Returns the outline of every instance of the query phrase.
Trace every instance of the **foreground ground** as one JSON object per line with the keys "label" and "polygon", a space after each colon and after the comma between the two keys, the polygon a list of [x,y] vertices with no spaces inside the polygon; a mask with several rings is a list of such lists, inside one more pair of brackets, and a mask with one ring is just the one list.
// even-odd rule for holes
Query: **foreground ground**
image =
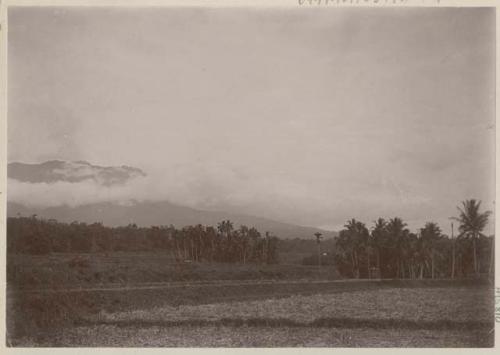
{"label": "foreground ground", "polygon": [[[214,283],[194,285],[168,285],[150,290],[110,291],[52,292],[24,294],[27,304],[33,303],[39,307],[49,326],[34,333],[29,328],[9,338],[11,346],[118,346],[141,347],[155,346],[178,347],[286,347],[295,346],[318,347],[489,347],[493,345],[493,304],[492,289],[486,284],[466,282],[341,281],[337,282],[254,283],[218,285]],[[58,325],[47,321],[57,316],[74,320],[71,324]],[[11,306],[22,299],[21,294],[11,295]],[[67,307],[54,307],[65,302]],[[51,313],[45,315],[46,309],[52,309]]]}
{"label": "foreground ground", "polygon": [[41,256],[10,255],[7,264],[7,340],[9,346],[25,346],[220,347],[487,347],[493,346],[493,290],[489,283],[479,280],[341,280],[333,267],[325,266],[321,268],[286,263],[276,265],[196,263],[177,263],[171,256],[159,253],[114,253],[109,254],[53,254]]}
{"label": "foreground ground", "polygon": [[266,327],[244,326],[236,328],[231,326],[192,326],[164,327],[160,326],[140,327],[122,327],[102,325],[90,327],[78,327],[63,331],[55,337],[48,341],[29,339],[22,339],[22,346],[105,347],[282,347],[431,347],[489,347],[494,346],[489,336],[484,331],[472,330],[467,332],[452,330],[445,331],[423,330],[361,328],[351,329],[316,327],[312,328],[300,327]]}

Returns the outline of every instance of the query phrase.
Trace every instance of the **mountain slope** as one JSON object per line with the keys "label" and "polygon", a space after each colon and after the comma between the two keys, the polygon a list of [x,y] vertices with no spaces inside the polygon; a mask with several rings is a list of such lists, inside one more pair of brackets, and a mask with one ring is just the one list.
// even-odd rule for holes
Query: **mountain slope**
{"label": "mountain slope", "polygon": [[281,238],[289,239],[294,238],[314,238],[313,234],[319,231],[326,237],[333,237],[336,233],[311,227],[307,227],[284,223],[260,217],[235,214],[219,211],[204,211],[176,205],[168,202],[135,202],[128,204],[117,204],[109,202],[83,205],[75,207],[61,206],[54,207],[36,208],[27,207],[10,201],[7,206],[7,213],[9,217],[37,215],[42,218],[52,218],[62,222],[70,223],[74,221],[90,223],[101,222],[105,225],[112,226],[126,225],[134,223],[139,226],[168,225],[172,224],[178,228],[188,225],[202,224],[216,226],[218,222],[227,219],[231,220],[237,229],[242,224],[255,227],[262,233],[268,231]]}
{"label": "mountain slope", "polygon": [[[37,215],[42,218],[51,219],[70,223],[74,221],[90,223],[101,222],[105,225],[114,226],[126,225],[135,223],[139,226],[164,225],[172,224],[179,229],[187,225],[202,224],[216,226],[219,221],[230,219],[236,228],[243,224],[251,227],[255,227],[262,233],[268,231],[282,238],[312,238],[319,229],[294,225],[254,216],[216,211],[205,211],[173,204],[165,200],[158,202],[149,201],[137,202],[133,199],[136,191],[121,188],[134,182],[136,178],[144,178],[147,174],[138,168],[126,166],[99,166],[83,161],[68,161],[52,160],[41,163],[31,164],[19,162],[8,163],[9,195],[7,213],[9,217]],[[60,196],[69,196],[75,201],[81,201],[80,206],[72,207],[65,204],[67,201]],[[106,199],[91,198],[89,201],[82,198],[97,192]],[[16,196],[14,186],[18,183],[25,184],[16,187],[26,193]],[[332,236],[332,232],[321,231],[326,237]],[[60,187],[62,182],[63,191],[55,187]],[[34,205],[45,207],[27,207]]]}

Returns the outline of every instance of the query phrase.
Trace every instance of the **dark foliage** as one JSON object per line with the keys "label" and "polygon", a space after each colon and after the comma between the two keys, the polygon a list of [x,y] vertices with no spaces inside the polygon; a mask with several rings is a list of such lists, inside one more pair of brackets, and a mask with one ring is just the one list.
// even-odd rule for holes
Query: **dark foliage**
{"label": "dark foliage", "polygon": [[27,217],[7,218],[7,241],[9,254],[19,254],[42,255],[53,252],[62,253],[88,253],[124,251],[153,251],[164,250],[171,253],[178,262],[204,261],[215,262],[253,262],[271,264],[278,262],[278,238],[266,232],[264,236],[254,228],[249,228],[245,226],[235,229],[230,221],[223,221],[216,227],[197,225],[177,229],[173,226],[155,226],[147,228],[141,228],[133,224],[123,227],[110,228],[98,223],[90,224],[74,222],[70,224],[62,223],[52,220],[46,220],[33,217]]}
{"label": "dark foliage", "polygon": [[480,232],[485,228],[490,212],[479,213],[480,202],[473,200],[463,201],[463,208],[459,208],[460,217],[454,219],[459,222],[458,235],[453,238],[442,234],[441,230],[436,223],[429,222],[415,234],[410,232],[401,218],[396,217],[387,221],[381,218],[375,221],[371,234],[364,224],[353,219],[349,221],[336,239],[336,266],[341,276],[353,278],[397,278],[401,279],[446,278],[460,278],[485,274],[492,275],[494,260],[493,248],[494,236],[487,237]]}

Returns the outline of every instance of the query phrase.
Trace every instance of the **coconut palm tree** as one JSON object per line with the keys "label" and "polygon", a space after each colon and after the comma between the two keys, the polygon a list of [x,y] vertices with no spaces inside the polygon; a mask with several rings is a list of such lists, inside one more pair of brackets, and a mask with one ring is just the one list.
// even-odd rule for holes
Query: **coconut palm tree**
{"label": "coconut palm tree", "polygon": [[430,258],[431,266],[430,264],[431,274],[431,278],[434,279],[435,277],[435,259],[437,252],[437,248],[438,242],[442,235],[441,231],[439,227],[436,223],[432,222],[427,222],[424,228],[421,229],[420,232],[422,243],[422,248],[424,255]]}
{"label": "coconut palm tree", "polygon": [[321,267],[321,249],[320,245],[322,233],[318,232],[314,233],[314,235],[316,238],[317,243],[318,259],[318,267]]}
{"label": "coconut palm tree", "polygon": [[377,252],[376,257],[376,263],[379,275],[381,275],[381,252],[384,244],[387,237],[386,229],[387,223],[383,218],[379,218],[373,223],[375,224],[371,233],[373,244]]}
{"label": "coconut palm tree", "polygon": [[395,270],[395,277],[398,278],[404,277],[404,264],[405,250],[409,233],[407,225],[400,217],[396,217],[389,220],[386,227],[388,238],[392,247],[393,255],[393,267],[394,265],[393,273]]}
{"label": "coconut palm tree", "polygon": [[484,236],[481,231],[486,227],[491,211],[480,212],[481,201],[477,201],[473,199],[462,201],[462,207],[457,207],[459,213],[459,217],[454,217],[453,219],[459,222],[459,233],[458,238],[466,238],[472,240],[473,254],[473,262],[474,272],[477,277],[479,274],[479,267],[478,263],[476,242],[479,236]]}
{"label": "coconut palm tree", "polygon": [[451,226],[451,235],[452,253],[452,257],[451,274],[451,278],[454,279],[455,278],[456,262],[456,251],[454,235],[454,225],[452,221]]}
{"label": "coconut palm tree", "polygon": [[232,235],[233,233],[234,227],[233,223],[229,220],[224,220],[218,223],[217,228],[223,239],[222,241],[222,248],[225,261],[229,261],[232,259],[233,247]]}
{"label": "coconut palm tree", "polygon": [[361,263],[360,256],[361,253],[366,250],[369,237],[369,232],[364,223],[358,221],[354,219],[350,219],[344,226],[344,230],[341,231],[342,237],[348,241],[348,248],[350,249],[352,270],[354,278],[360,278],[360,267]]}
{"label": "coconut palm tree", "polygon": [[229,220],[223,220],[223,221],[218,223],[217,228],[222,235],[229,239],[234,228],[233,223]]}

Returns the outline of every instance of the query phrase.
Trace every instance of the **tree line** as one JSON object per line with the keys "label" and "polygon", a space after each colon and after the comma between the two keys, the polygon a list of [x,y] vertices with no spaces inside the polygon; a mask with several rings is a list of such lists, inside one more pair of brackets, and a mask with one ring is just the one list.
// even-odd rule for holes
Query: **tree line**
{"label": "tree line", "polygon": [[480,212],[481,202],[473,199],[464,201],[458,209],[459,215],[451,218],[458,226],[456,235],[448,236],[443,234],[437,223],[431,222],[426,223],[417,233],[413,233],[408,230],[407,225],[402,219],[397,217],[387,220],[380,218],[375,221],[370,231],[364,223],[353,219],[349,220],[340,232],[335,244],[335,265],[342,276],[353,278],[406,278],[410,279],[466,277],[472,275],[478,276],[485,273],[492,274],[494,266],[494,236],[487,236],[482,233],[488,222],[490,211]]}
{"label": "tree line", "polygon": [[[322,264],[326,267],[335,267],[341,276],[348,278],[403,278],[411,279],[434,278],[457,278],[471,275],[492,274],[494,267],[494,237],[483,235],[491,212],[480,212],[481,201],[465,200],[458,209],[459,213],[453,220],[457,225],[456,235],[444,235],[437,223],[428,222],[415,233],[409,231],[405,222],[399,216],[388,220],[379,217],[370,229],[364,223],[354,219],[349,220],[333,241],[333,249],[328,253],[321,253],[319,232],[317,238],[317,255],[305,258],[303,263],[309,265]],[[89,253],[123,251],[168,251],[178,261],[248,263],[246,262],[273,264],[279,262],[278,251],[310,250],[312,240],[282,240],[266,232],[263,236],[256,228],[244,226],[237,228],[228,219],[218,223],[216,227],[199,224],[178,229],[171,225],[165,226],[139,227],[135,224],[119,227],[108,227],[98,223],[90,224],[75,222],[69,224],[50,219],[40,219],[36,215],[29,217],[7,218],[7,242],[8,254]]]}
{"label": "tree line", "polygon": [[107,227],[100,223],[91,224],[75,222],[69,224],[50,219],[41,219],[34,215],[30,217],[7,218],[7,243],[8,253],[17,253],[37,255],[54,252],[59,253],[89,253],[123,251],[142,251],[163,250],[171,252],[177,261],[239,262],[244,263],[251,262],[272,264],[278,262],[278,238],[267,232],[263,235],[255,228],[242,225],[237,230],[231,221],[227,220],[218,223],[217,227],[198,225],[178,229],[171,225],[166,226],[139,227],[133,223],[123,227]]}

